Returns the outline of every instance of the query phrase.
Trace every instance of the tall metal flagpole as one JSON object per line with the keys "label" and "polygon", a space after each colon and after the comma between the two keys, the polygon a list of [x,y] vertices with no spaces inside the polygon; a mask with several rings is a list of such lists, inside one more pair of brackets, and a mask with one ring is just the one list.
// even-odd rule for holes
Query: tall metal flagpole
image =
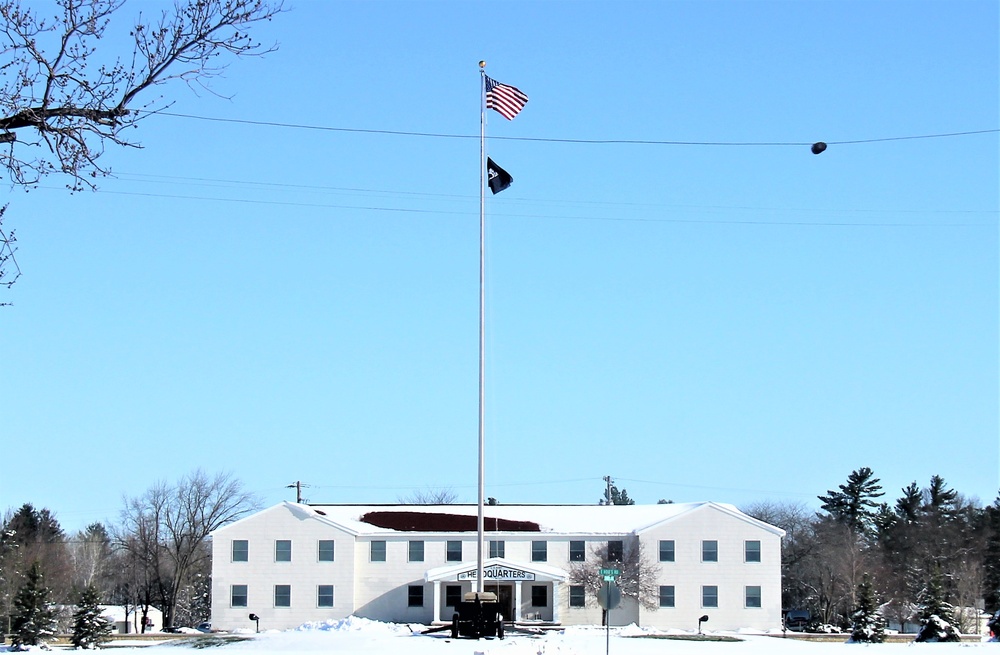
{"label": "tall metal flagpole", "polygon": [[481,119],[480,152],[481,175],[480,184],[480,272],[479,335],[479,400],[478,463],[477,568],[476,572],[477,592],[484,593],[484,548],[485,544],[484,525],[485,468],[484,464],[485,454],[484,424],[485,384],[485,196],[486,174],[485,132],[486,122],[485,75],[486,61],[479,61],[481,77]]}

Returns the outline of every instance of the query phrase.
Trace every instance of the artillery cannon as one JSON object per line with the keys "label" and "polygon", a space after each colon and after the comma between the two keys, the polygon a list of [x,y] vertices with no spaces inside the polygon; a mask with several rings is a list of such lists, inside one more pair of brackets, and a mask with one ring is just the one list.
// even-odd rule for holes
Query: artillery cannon
{"label": "artillery cannon", "polygon": [[496,594],[492,592],[469,592],[464,595],[463,601],[458,604],[457,611],[453,616],[451,628],[451,638],[465,637],[478,639],[484,637],[495,637],[503,639],[504,635],[503,617],[500,612]]}

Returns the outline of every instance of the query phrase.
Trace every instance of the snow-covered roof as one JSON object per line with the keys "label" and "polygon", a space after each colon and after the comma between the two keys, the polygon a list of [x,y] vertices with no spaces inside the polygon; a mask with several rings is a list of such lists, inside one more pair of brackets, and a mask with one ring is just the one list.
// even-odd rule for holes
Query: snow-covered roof
{"label": "snow-covered roof", "polygon": [[[747,521],[776,534],[784,534],[780,529],[747,516],[731,505],[706,501],[702,502],[646,505],[533,505],[529,504],[509,505],[489,505],[484,508],[485,526],[488,531],[497,531],[490,524],[490,518],[513,522],[527,522],[537,524],[539,531],[566,534],[626,534],[642,531],[690,512],[711,507],[742,520]],[[479,508],[473,504],[420,505],[354,505],[322,504],[300,505],[287,502],[284,504],[297,513],[308,513],[357,534],[390,534],[401,532],[390,527],[381,527],[361,520],[366,514],[415,513],[476,517]]]}

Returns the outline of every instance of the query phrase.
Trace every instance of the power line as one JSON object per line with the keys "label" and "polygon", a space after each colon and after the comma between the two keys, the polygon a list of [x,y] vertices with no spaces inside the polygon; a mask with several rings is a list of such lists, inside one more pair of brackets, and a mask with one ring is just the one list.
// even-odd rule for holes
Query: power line
{"label": "power line", "polygon": [[[742,141],[689,141],[667,140],[625,139],[583,139],[536,137],[490,136],[491,140],[602,145],[648,145],[738,147],[795,147],[812,146],[814,142],[764,142]],[[260,126],[335,132],[451,139],[478,139],[480,135],[472,135],[376,129],[351,128],[241,119],[223,118],[160,111],[145,113],[195,120]],[[850,145],[896,141],[955,137],[994,133],[999,133],[1000,129],[990,129],[850,140],[827,140],[826,145]]]}
{"label": "power line", "polygon": [[[824,221],[709,219],[687,218],[587,216],[538,214],[492,213],[494,217],[529,219],[637,223],[683,224],[698,225],[838,227],[924,227],[928,228],[993,227],[993,223],[952,223]],[[395,207],[331,204],[254,199],[122,191],[99,189],[95,193],[137,197],[166,198],[260,205],[339,209],[388,213],[401,213],[464,216],[469,215],[466,211]],[[39,189],[63,191],[61,187],[40,186]],[[841,210],[821,210],[834,213]]]}

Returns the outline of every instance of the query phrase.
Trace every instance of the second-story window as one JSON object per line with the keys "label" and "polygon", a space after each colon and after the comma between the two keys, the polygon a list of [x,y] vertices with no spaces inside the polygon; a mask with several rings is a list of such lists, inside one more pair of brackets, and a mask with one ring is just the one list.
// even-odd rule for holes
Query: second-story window
{"label": "second-story window", "polygon": [[462,542],[459,540],[449,540],[447,543],[446,560],[450,562],[462,562]]}
{"label": "second-story window", "polygon": [[275,562],[291,562],[292,557],[291,544],[292,544],[291,540],[275,540]]}

